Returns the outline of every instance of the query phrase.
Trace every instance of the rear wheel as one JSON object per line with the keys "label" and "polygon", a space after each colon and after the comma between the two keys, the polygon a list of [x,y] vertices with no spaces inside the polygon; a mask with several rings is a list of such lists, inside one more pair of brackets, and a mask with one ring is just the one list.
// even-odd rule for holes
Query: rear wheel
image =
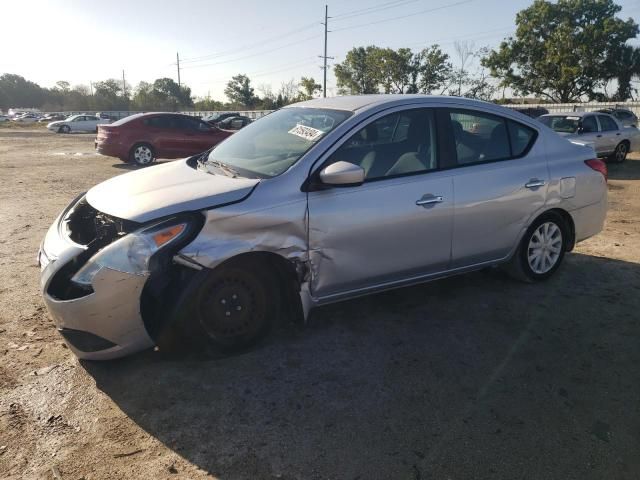
{"label": "rear wheel", "polygon": [[629,146],[627,142],[622,142],[618,144],[613,154],[608,159],[614,162],[619,163],[624,162],[629,151]]}
{"label": "rear wheel", "polygon": [[549,213],[538,218],[529,228],[523,237],[516,253],[508,265],[507,270],[511,275],[520,280],[530,282],[543,281],[550,277],[559,267],[565,254],[568,237],[568,231],[566,223],[562,217],[553,213]]}
{"label": "rear wheel", "polygon": [[146,165],[150,164],[155,161],[155,154],[153,149],[150,144],[141,143],[135,145],[131,150],[129,157],[129,161],[138,165]]}

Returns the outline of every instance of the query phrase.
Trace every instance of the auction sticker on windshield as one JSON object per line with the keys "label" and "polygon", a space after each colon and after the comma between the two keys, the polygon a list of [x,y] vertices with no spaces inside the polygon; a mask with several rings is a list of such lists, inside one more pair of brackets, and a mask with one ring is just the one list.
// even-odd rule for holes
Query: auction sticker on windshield
{"label": "auction sticker on windshield", "polygon": [[306,140],[310,141],[314,141],[323,135],[323,131],[310,127],[298,124],[295,127],[288,131],[288,133],[298,136]]}

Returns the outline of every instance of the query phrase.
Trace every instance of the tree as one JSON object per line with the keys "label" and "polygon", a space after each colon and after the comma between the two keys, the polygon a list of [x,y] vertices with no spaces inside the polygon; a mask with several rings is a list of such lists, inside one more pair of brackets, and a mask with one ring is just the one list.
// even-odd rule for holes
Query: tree
{"label": "tree", "polygon": [[460,68],[455,73],[455,81],[458,85],[457,95],[462,97],[462,85],[469,81],[468,74],[465,68],[468,61],[474,54],[474,46],[473,42],[465,41],[461,42],[457,41],[454,44],[454,49],[458,57]]}
{"label": "tree", "polygon": [[385,93],[405,93],[410,86],[413,78],[412,73],[415,69],[414,56],[411,50],[407,48],[402,48],[395,50],[388,48],[377,48],[372,51],[372,61],[378,77],[378,81]]}
{"label": "tree", "polygon": [[40,107],[46,99],[47,91],[35,83],[27,80],[23,76],[12,74],[3,74],[0,78],[0,109],[5,110],[12,107]]}
{"label": "tree", "polygon": [[300,94],[300,98],[308,100],[314,97],[316,93],[320,93],[322,90],[322,85],[318,84],[313,77],[302,77],[300,81],[300,86],[304,90]]}
{"label": "tree", "polygon": [[441,94],[449,86],[452,79],[452,75],[453,67],[449,60],[449,56],[440,49],[437,44],[424,49],[416,55],[416,66],[412,84],[411,93],[423,93],[428,94],[438,90]]}
{"label": "tree", "polygon": [[483,65],[489,68],[492,75],[501,79],[502,84],[523,95],[535,94],[557,102],[572,102],[595,97],[597,89],[602,86],[609,75],[608,69],[611,64],[611,55],[619,51],[628,40],[634,38],[638,32],[638,26],[632,19],[624,20],[614,17],[622,9],[611,0],[560,0],[556,3],[544,0],[535,0],[531,6],[519,12],[516,17],[516,34],[502,42],[499,48],[483,59]]}
{"label": "tree", "polygon": [[365,47],[358,47],[354,48],[348,52],[344,61],[334,67],[334,71],[337,83],[341,93],[362,94],[370,94],[379,92],[379,74],[376,70],[376,58],[378,47],[372,46]]}
{"label": "tree", "polygon": [[239,74],[235,76],[228,82],[224,92],[231,102],[241,105],[249,109],[253,108],[259,99],[254,94],[254,90],[251,86],[250,80],[245,74]]}
{"label": "tree", "polygon": [[640,48],[629,45],[625,45],[611,57],[611,64],[609,68],[610,75],[606,80],[617,80],[617,92],[612,96],[611,100],[616,101],[624,101],[633,97],[633,90],[631,84],[633,78],[640,75]]}

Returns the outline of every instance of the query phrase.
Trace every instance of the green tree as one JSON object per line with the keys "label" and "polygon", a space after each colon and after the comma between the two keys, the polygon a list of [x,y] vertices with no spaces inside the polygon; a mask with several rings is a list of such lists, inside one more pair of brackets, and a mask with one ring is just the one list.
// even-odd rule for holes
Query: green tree
{"label": "green tree", "polygon": [[40,107],[46,99],[47,91],[35,83],[27,80],[23,76],[12,74],[3,74],[0,78],[0,109],[5,110],[12,107]]}
{"label": "green tree", "polygon": [[560,0],[556,3],[544,0],[535,0],[531,6],[519,12],[516,17],[516,34],[502,42],[499,48],[483,59],[482,63],[490,69],[492,75],[501,79],[502,84],[523,95],[534,94],[558,102],[572,102],[594,97],[609,75],[612,54],[618,52],[627,41],[635,37],[639,26],[631,19],[623,20],[614,16],[622,9],[611,0]]}
{"label": "green tree", "polygon": [[610,76],[607,80],[615,79],[617,82],[617,90],[611,99],[615,101],[624,101],[633,97],[633,89],[631,83],[634,77],[640,76],[640,48],[629,45],[625,45],[611,57],[611,64],[609,68]]}
{"label": "green tree", "polygon": [[452,81],[452,76],[453,68],[448,55],[441,50],[439,45],[435,44],[427,48],[416,54],[415,66],[415,73],[413,73],[412,88],[412,93],[422,93],[429,94],[435,92],[443,93]]}
{"label": "green tree", "polygon": [[232,103],[236,103],[250,109],[253,108],[259,99],[255,96],[253,86],[252,88],[250,80],[245,74],[238,74],[229,81],[224,91],[225,94]]}
{"label": "green tree", "polygon": [[379,48],[374,46],[358,47],[354,48],[348,52],[344,61],[334,67],[334,72],[336,77],[337,85],[341,93],[362,94],[370,94],[379,92],[379,82],[380,76],[376,66]]}
{"label": "green tree", "polygon": [[302,77],[300,81],[300,86],[303,90],[300,93],[300,100],[306,100],[310,99],[314,97],[316,93],[320,93],[322,90],[322,85],[318,84],[313,77]]}

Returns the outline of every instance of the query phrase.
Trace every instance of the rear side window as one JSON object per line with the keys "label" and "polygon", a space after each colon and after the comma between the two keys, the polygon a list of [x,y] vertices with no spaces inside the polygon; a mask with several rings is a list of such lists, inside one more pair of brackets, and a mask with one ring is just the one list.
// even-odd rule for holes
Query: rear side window
{"label": "rear side window", "polygon": [[458,163],[460,165],[465,165],[518,158],[526,154],[536,140],[536,130],[512,120],[508,120],[499,116],[476,111],[460,110],[450,110],[449,114]]}
{"label": "rear side window", "polygon": [[602,131],[609,131],[618,130],[618,126],[615,121],[611,118],[607,116],[603,115],[598,115],[598,119],[600,122],[601,127]]}
{"label": "rear side window", "polygon": [[506,122],[503,118],[478,112],[460,111],[450,111],[450,120],[454,138],[458,164],[463,165],[506,159],[511,157],[508,132]]}
{"label": "rear side window", "polygon": [[519,123],[509,120],[508,125],[512,153],[512,157],[518,157],[524,154],[529,148],[535,138],[535,130]]}

